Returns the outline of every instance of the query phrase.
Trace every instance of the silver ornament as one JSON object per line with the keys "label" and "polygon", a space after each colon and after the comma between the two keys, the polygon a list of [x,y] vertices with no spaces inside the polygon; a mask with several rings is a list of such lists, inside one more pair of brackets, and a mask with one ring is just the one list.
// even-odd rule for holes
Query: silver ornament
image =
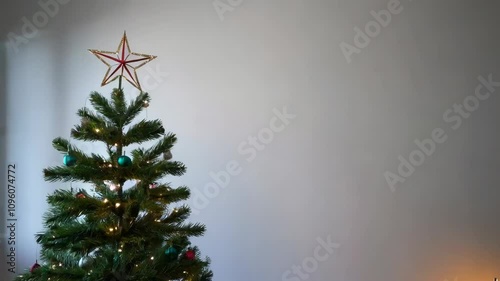
{"label": "silver ornament", "polygon": [[79,260],[78,265],[79,267],[83,269],[87,269],[91,267],[92,266],[94,262],[94,258],[89,256],[84,256]]}
{"label": "silver ornament", "polygon": [[163,158],[164,160],[168,160],[172,159],[172,154],[170,150],[167,150],[167,151],[163,153]]}

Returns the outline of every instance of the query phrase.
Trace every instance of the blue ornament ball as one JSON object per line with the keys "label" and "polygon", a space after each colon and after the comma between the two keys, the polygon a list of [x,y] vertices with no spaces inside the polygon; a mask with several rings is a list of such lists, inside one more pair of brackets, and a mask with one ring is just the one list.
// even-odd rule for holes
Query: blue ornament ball
{"label": "blue ornament ball", "polygon": [[176,248],[172,246],[171,246],[165,250],[165,254],[170,256],[174,256],[177,255],[178,252]]}
{"label": "blue ornament ball", "polygon": [[64,156],[63,161],[64,165],[69,166],[73,166],[76,162],[76,157],[73,156],[68,154]]}
{"label": "blue ornament ball", "polygon": [[127,167],[131,165],[132,164],[132,160],[130,159],[131,158],[125,155],[123,155],[118,158],[118,165],[121,167]]}

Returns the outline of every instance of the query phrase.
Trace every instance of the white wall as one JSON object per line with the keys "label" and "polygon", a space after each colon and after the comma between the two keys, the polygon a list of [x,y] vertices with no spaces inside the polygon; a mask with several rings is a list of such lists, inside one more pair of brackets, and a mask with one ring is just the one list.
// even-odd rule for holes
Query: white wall
{"label": "white wall", "polygon": [[[206,223],[209,232],[195,241],[212,260],[216,280],[341,280],[350,281],[373,280],[489,280],[499,275],[499,233],[497,215],[500,211],[497,170],[500,163],[498,123],[500,100],[494,93],[455,130],[443,118],[444,112],[474,93],[479,76],[493,75],[493,80],[499,80],[498,4],[493,1],[401,0],[402,12],[393,15],[390,23],[348,63],[339,46],[343,42],[353,44],[356,26],[362,28],[373,19],[369,12],[387,8],[388,1],[318,0],[232,1],[235,7],[220,18],[211,1],[74,1],[59,6],[59,10],[37,34],[19,46],[18,52],[6,44],[4,69],[6,101],[6,134],[0,134],[7,147],[2,169],[9,163],[18,163],[18,268],[26,268],[34,262],[36,250],[33,234],[40,230],[45,195],[58,187],[69,188],[69,184],[43,183],[42,168],[62,162],[60,155],[51,149],[50,141],[57,136],[68,137],[71,127],[77,123],[76,110],[84,106],[90,91],[97,90],[108,94],[113,86],[99,87],[106,68],[85,49],[115,50],[124,29],[133,51],[154,54],[159,58],[139,71],[140,78],[154,99],[143,118],[162,118],[168,129],[178,134],[179,143],[173,152],[175,159],[184,161],[188,168],[186,176],[167,181],[190,186],[199,195],[213,180],[209,173],[222,171],[230,161],[237,161],[243,170],[226,187],[191,219]],[[386,171],[397,173],[399,155],[407,159],[416,146],[413,140],[429,138],[435,128],[442,128],[447,137],[413,174],[391,191],[384,177]],[[297,116],[248,162],[248,155],[237,152],[240,144],[270,125],[274,108],[284,108]],[[307,260],[318,245],[317,239],[328,238],[341,245],[307,277],[283,279],[282,274]],[[42,8],[36,3],[8,1],[2,28],[4,41],[9,42],[8,31],[22,35],[23,17],[30,19]],[[11,278],[3,261],[0,276]],[[99,151],[100,147],[86,144],[86,151]],[[126,88],[131,98],[137,93],[131,88]],[[196,200],[190,203],[197,208],[202,201]],[[153,75],[158,66],[160,74]]]}

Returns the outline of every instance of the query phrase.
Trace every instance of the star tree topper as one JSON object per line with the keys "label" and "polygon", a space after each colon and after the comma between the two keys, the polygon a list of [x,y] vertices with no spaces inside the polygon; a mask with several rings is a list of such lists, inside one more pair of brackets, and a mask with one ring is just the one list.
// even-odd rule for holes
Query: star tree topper
{"label": "star tree topper", "polygon": [[141,91],[142,91],[137,75],[136,70],[147,63],[156,58],[156,56],[136,53],[131,51],[125,31],[124,34],[118,47],[116,52],[95,50],[91,49],[89,51],[95,55],[99,59],[109,67],[102,82],[101,87],[119,78],[119,86],[121,89],[121,78],[124,77],[128,82]]}

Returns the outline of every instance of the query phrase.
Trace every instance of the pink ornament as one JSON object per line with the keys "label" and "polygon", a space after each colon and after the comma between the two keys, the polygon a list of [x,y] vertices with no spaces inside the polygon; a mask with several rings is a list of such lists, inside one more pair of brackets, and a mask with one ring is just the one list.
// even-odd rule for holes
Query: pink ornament
{"label": "pink ornament", "polygon": [[37,269],[41,267],[38,263],[37,260],[34,265],[31,267],[30,272],[32,273]]}
{"label": "pink ornament", "polygon": [[185,255],[188,260],[194,260],[195,256],[195,254],[194,250],[190,250],[186,251]]}

